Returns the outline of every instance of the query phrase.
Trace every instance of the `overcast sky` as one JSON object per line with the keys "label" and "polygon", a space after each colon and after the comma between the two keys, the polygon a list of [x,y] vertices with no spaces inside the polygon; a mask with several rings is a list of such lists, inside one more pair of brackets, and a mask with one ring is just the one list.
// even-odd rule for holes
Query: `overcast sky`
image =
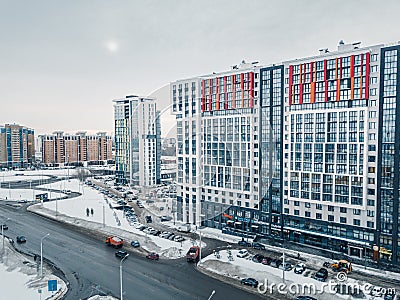
{"label": "overcast sky", "polygon": [[339,1],[282,1],[214,1],[189,0],[175,1],[112,1],[92,1],[72,0],[64,1],[0,0],[0,124],[14,122],[34,128],[37,134],[57,130],[71,131],[86,130],[92,132],[113,130],[113,114],[112,99],[134,94],[149,95],[160,88],[165,87],[158,95],[166,95],[158,100],[161,108],[169,104],[167,83],[178,79],[225,70],[244,59],[248,61],[259,61],[263,64],[275,63],[283,60],[317,54],[318,49],[324,47],[335,49],[339,40],[347,42],[361,41],[365,45],[395,42],[400,40],[400,1],[353,1],[349,0]]}

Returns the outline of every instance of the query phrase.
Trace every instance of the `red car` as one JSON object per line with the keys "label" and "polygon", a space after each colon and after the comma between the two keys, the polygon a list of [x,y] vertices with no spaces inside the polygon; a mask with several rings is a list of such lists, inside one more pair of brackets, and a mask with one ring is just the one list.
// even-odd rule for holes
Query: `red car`
{"label": "red car", "polygon": [[148,259],[157,260],[159,260],[159,254],[155,253],[156,252],[152,252],[146,255],[147,260]]}

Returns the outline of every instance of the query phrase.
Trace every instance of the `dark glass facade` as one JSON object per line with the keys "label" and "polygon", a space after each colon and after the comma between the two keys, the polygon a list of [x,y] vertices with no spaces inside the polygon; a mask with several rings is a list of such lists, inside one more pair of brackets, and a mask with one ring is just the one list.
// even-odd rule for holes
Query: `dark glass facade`
{"label": "dark glass facade", "polygon": [[260,179],[261,183],[260,188],[260,211],[266,214],[268,226],[262,226],[262,233],[274,236],[282,237],[283,227],[282,213],[283,195],[283,142],[283,127],[284,105],[283,99],[284,73],[284,66],[275,66],[271,67],[260,69],[260,131],[260,141]]}
{"label": "dark glass facade", "polygon": [[400,86],[399,78],[400,46],[381,48],[380,90],[379,101],[379,125],[378,162],[378,216],[377,220],[378,224],[377,239],[380,247],[381,257],[394,263],[399,263],[400,252],[399,248],[400,234],[398,227],[399,223],[399,191],[400,167],[399,163],[400,145],[400,103],[399,90]]}

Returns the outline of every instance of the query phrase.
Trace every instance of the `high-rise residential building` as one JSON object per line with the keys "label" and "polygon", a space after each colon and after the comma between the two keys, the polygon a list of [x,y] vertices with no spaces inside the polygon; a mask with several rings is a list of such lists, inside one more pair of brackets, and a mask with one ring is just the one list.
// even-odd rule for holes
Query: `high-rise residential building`
{"label": "high-rise residential building", "polygon": [[100,132],[95,135],[88,135],[84,132],[79,132],[74,135],[65,134],[61,131],[57,131],[52,134],[39,135],[39,137],[42,156],[42,163],[47,165],[66,164],[73,164],[91,162],[99,162],[110,161],[113,159],[112,150],[112,136],[108,135],[104,132]]}
{"label": "high-rise residential building", "polygon": [[[250,233],[262,238],[275,237],[310,246],[344,253],[354,257],[377,257],[391,263],[400,264],[399,198],[400,188],[400,95],[399,90],[400,44],[361,47],[360,43],[348,44],[340,42],[337,51],[320,50],[318,55],[245,70],[238,68],[227,73],[209,75],[171,83],[171,97],[177,121],[177,216],[184,222],[196,222],[204,219],[204,225],[243,235]],[[193,134],[188,109],[202,105],[197,122],[202,126],[194,131],[200,137],[187,140]],[[191,100],[189,86],[193,81],[202,89]],[[201,154],[196,157],[190,151],[200,139]],[[196,172],[198,186],[191,183],[191,172]],[[202,215],[187,218],[199,210]],[[190,167],[195,157],[196,167]]]}
{"label": "high-rise residential building", "polygon": [[198,77],[193,79],[182,80],[171,83],[171,89],[172,109],[176,118],[177,140],[176,145],[177,167],[176,185],[177,195],[177,200],[176,207],[173,207],[173,211],[177,216],[177,220],[194,224],[199,222],[201,213],[202,175],[201,169],[202,165],[201,125],[201,81]]}
{"label": "high-rise residential building", "polygon": [[150,187],[160,183],[161,175],[160,159],[161,153],[161,130],[159,117],[159,113],[156,108],[156,100],[152,98],[147,98],[135,96],[126,96],[125,98],[113,100],[114,104],[115,139],[116,181],[134,186]]}
{"label": "high-rise residential building", "polygon": [[25,167],[33,161],[35,153],[34,136],[34,130],[17,124],[5,124],[4,126],[0,126],[0,165],[3,167]]}
{"label": "high-rise residential building", "polygon": [[[249,218],[249,212],[258,208],[259,199],[258,190],[259,170],[257,125],[259,121],[259,114],[255,82],[256,76],[254,64],[243,63],[230,71],[171,83],[171,93],[173,108],[177,122],[177,162],[178,166],[177,183],[177,219],[186,222],[220,228],[226,219],[234,226],[248,230],[247,222],[242,222]],[[241,219],[233,220],[234,215]]]}

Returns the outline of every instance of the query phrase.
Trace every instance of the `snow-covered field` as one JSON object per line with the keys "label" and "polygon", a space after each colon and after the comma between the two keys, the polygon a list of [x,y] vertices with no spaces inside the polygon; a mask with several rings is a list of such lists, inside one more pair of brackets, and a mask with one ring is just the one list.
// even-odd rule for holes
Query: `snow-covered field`
{"label": "snow-covered field", "polygon": [[[114,201],[106,197],[98,191],[85,185],[81,185],[77,179],[72,179],[69,181],[65,180],[52,184],[41,186],[41,188],[49,187],[54,188],[62,186],[62,189],[68,189],[72,191],[80,191],[82,195],[75,198],[49,202],[45,202],[42,208],[41,204],[32,205],[29,209],[41,214],[56,218],[63,221],[102,231],[106,234],[113,234],[118,235],[128,240],[129,242],[135,239],[139,241],[142,248],[148,251],[154,251],[167,258],[176,258],[183,257],[187,251],[193,244],[197,244],[197,241],[187,239],[181,243],[144,233],[136,228],[138,224],[131,224],[124,216],[124,211],[113,209],[116,204]],[[93,210],[93,216],[91,213],[87,217],[87,209]],[[105,225],[103,228],[103,216],[105,221]],[[57,216],[54,215],[57,208]],[[206,243],[202,243],[203,248]]]}
{"label": "snow-covered field", "polygon": [[[0,171],[0,177],[1,181],[4,175],[5,178],[9,177],[10,178],[14,177],[18,178],[19,177],[23,179],[17,179],[15,180],[20,180],[24,179],[29,176],[41,176],[45,177],[47,175],[55,176],[60,177],[67,177],[68,172],[70,176],[77,174],[75,169],[69,169],[63,168],[65,169],[57,169],[35,170],[28,170],[20,171],[16,170],[4,171]],[[25,176],[14,176],[17,174],[22,174]],[[7,181],[6,179],[4,180]]]}
{"label": "snow-covered field", "polygon": [[[36,265],[31,258],[25,256],[15,251],[7,240],[6,245],[6,253],[2,263],[0,263],[0,299],[25,299],[23,300],[38,299],[40,295],[42,299],[55,299],[67,291],[66,283],[59,278],[53,275],[44,266],[44,278],[40,279],[37,275]],[[57,280],[58,292],[49,292],[47,284],[48,280]]]}
{"label": "snow-covered field", "polygon": [[55,192],[50,192],[44,189],[40,190],[20,189],[0,189],[0,200],[5,200],[18,201],[23,200],[32,201],[34,200],[36,195],[39,194],[48,193],[48,199],[54,199],[62,197],[66,196],[64,195],[66,194]]}

